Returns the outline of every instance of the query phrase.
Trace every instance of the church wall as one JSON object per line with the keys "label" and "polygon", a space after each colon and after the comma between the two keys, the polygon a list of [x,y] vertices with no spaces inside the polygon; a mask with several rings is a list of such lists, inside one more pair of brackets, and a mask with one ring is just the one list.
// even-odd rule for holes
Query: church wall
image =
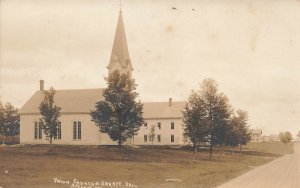
{"label": "church wall", "polygon": [[45,137],[45,135],[41,135],[43,139],[34,139],[34,131],[35,121],[38,121],[40,116],[38,115],[20,115],[20,144],[44,144],[49,143],[44,139]]}
{"label": "church wall", "polygon": [[[63,114],[59,119],[61,123],[61,139],[53,139],[53,144],[76,145],[116,145],[117,143],[111,140],[107,134],[101,133],[99,132],[99,128],[90,120],[91,118],[89,114],[71,114],[69,115]],[[21,115],[20,120],[20,144],[47,144],[50,142],[46,139],[46,135],[42,132],[42,139],[35,139],[35,122],[38,122],[40,117],[39,115]],[[73,121],[81,122],[81,139],[73,139]]]}
{"label": "church wall", "polygon": [[[86,114],[75,114],[71,115],[62,115],[59,119],[61,123],[61,139],[53,139],[53,144],[57,144],[78,145],[98,145],[100,140],[99,135],[98,127],[95,126],[93,122],[90,121],[90,115]],[[46,144],[49,142],[46,138],[46,136],[43,132],[42,139],[34,139],[35,122],[39,122],[39,115],[21,115],[20,126],[21,131],[20,142],[22,144]],[[81,122],[81,139],[73,139],[73,121]]]}
{"label": "church wall", "polygon": [[[53,144],[76,145],[115,145],[118,143],[111,140],[107,134],[101,133],[99,132],[99,128],[95,126],[94,122],[90,121],[90,114],[72,114],[68,115],[64,114],[60,117],[61,125],[61,139],[53,139]],[[154,124],[156,127],[155,131],[156,137],[153,143],[155,145],[179,145],[184,144],[183,137],[182,120],[178,118],[176,119],[144,119],[147,123],[147,127],[143,125],[138,132],[138,135],[133,138],[132,140],[128,140],[127,144],[140,145],[151,145],[152,143],[148,137],[146,143],[144,140],[144,135],[148,136],[150,128]],[[39,115],[21,115],[20,124],[20,144],[47,144],[50,142],[46,139],[46,135],[42,132],[42,139],[35,139],[35,122],[38,122],[40,117]],[[78,122],[79,120],[81,123],[81,139],[73,139],[73,123],[74,121]],[[158,142],[157,134],[161,136],[161,140],[162,141]],[[174,135],[174,142],[171,142],[171,135]],[[174,129],[171,129],[171,122],[175,123],[174,124]],[[158,123],[161,123],[161,129],[158,128]]]}

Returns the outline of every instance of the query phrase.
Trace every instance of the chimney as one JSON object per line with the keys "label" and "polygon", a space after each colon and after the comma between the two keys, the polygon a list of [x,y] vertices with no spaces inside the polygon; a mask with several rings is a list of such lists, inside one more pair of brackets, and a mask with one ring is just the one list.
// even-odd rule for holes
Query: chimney
{"label": "chimney", "polygon": [[40,91],[44,91],[44,80],[40,80]]}
{"label": "chimney", "polygon": [[169,98],[169,107],[173,106],[172,105],[172,98]]}

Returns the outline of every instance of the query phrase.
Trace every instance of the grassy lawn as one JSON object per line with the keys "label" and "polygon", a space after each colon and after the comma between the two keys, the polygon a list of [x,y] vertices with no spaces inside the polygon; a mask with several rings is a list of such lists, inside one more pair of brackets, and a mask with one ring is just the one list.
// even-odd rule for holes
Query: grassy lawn
{"label": "grassy lawn", "polygon": [[250,150],[261,152],[274,154],[281,155],[292,153],[293,153],[293,143],[272,142],[263,142],[257,143],[251,142],[253,143],[249,143],[245,146],[244,147],[245,149]]}
{"label": "grassy lawn", "polygon": [[[270,161],[279,154],[279,151],[284,150],[284,154],[289,151],[279,143],[272,145],[273,150],[268,147],[264,151],[262,143],[256,143],[245,146],[245,149],[255,150],[257,147],[261,155],[238,155],[224,154],[220,151],[215,151],[212,162],[208,160],[208,151],[202,151],[197,153],[195,161],[193,162],[193,156],[191,152],[187,150],[172,149],[167,147],[152,148],[123,148],[121,152],[115,147],[107,147],[103,146],[99,147],[67,146],[55,146],[55,154],[48,154],[48,146],[0,147],[0,186],[4,187],[70,187],[74,180],[78,181],[95,183],[103,181],[112,183],[115,182],[121,182],[122,187],[131,187],[125,186],[126,182],[141,187],[152,188],[161,187],[179,188],[177,187],[206,188],[213,187],[231,179],[252,168],[263,164]],[[61,180],[68,180],[71,185],[55,184],[53,178],[57,178]],[[181,179],[183,182],[165,182],[165,180],[172,178]],[[263,154],[275,152],[276,156],[265,155]],[[8,173],[4,173],[7,169]],[[108,187],[104,185],[103,188]]]}

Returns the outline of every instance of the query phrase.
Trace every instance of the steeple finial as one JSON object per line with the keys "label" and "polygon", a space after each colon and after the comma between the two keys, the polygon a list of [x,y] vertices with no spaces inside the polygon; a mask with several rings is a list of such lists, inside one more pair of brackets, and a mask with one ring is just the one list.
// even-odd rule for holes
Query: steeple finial
{"label": "steeple finial", "polygon": [[119,0],[120,12],[122,11],[122,0]]}

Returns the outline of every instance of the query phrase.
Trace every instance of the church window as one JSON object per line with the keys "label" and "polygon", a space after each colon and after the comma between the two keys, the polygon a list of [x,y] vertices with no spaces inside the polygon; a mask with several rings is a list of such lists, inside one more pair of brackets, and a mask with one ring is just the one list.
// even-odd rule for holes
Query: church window
{"label": "church window", "polygon": [[147,123],[144,123],[144,127],[148,128],[147,127]]}
{"label": "church window", "polygon": [[74,121],[73,124],[73,139],[76,140],[80,140],[81,138],[81,122],[80,121],[76,122],[78,121]]}
{"label": "church window", "polygon": [[42,129],[41,125],[37,122],[35,122],[34,131],[34,139],[42,139]]}
{"label": "church window", "polygon": [[54,134],[54,139],[61,139],[61,122],[59,122],[57,126],[57,131],[55,136]]}
{"label": "church window", "polygon": [[171,129],[174,129],[174,122],[171,122]]}
{"label": "church window", "polygon": [[144,135],[144,142],[147,142],[147,135]]}

